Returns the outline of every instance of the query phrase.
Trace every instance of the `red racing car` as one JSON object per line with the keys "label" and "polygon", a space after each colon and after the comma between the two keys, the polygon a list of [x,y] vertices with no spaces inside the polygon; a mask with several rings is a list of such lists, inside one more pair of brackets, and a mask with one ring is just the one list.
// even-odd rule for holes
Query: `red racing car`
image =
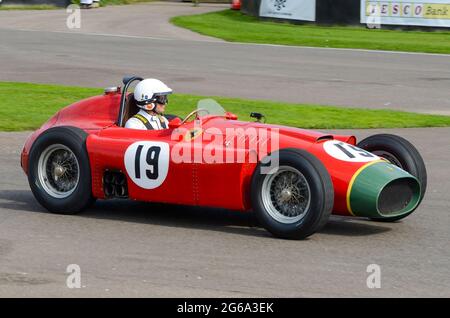
{"label": "red racing car", "polygon": [[79,212],[88,207],[97,199],[122,198],[144,201],[223,208],[245,212],[254,211],[261,225],[277,237],[298,239],[307,237],[321,228],[332,214],[362,217],[383,221],[396,221],[412,213],[423,199],[427,183],[427,177],[424,162],[415,147],[402,137],[385,134],[374,135],[357,143],[355,136],[337,135],[262,123],[263,115],[251,113],[256,122],[238,121],[236,115],[225,111],[213,101],[204,101],[184,119],[170,115],[169,128],[161,130],[136,130],[124,128],[124,122],[138,111],[133,95],[127,92],[131,83],[142,80],[139,76],[123,79],[124,86],[105,90],[105,94],[79,101],[59,111],[27,139],[21,155],[21,165],[28,177],[30,187],[36,199],[50,212],[70,214]]}

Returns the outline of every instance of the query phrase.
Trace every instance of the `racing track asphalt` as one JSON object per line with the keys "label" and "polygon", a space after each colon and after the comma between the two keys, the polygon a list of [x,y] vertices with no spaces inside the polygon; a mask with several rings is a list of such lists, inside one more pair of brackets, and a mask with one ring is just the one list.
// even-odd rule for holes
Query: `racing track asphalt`
{"label": "racing track asphalt", "polygon": [[[333,217],[322,231],[303,241],[288,241],[274,238],[264,230],[259,228],[251,215],[215,209],[178,207],[123,201],[100,201],[87,211],[74,217],[47,213],[35,200],[19,165],[19,154],[24,140],[29,133],[0,133],[0,171],[3,180],[0,184],[0,296],[31,296],[170,297],[329,297],[333,296],[382,297],[450,297],[450,251],[449,247],[450,203],[449,198],[450,172],[448,168],[449,146],[442,139],[450,135],[450,128],[418,129],[387,130],[402,135],[415,144],[423,155],[428,168],[429,180],[427,194],[421,205],[412,215],[398,223],[381,223],[347,218]],[[68,289],[65,284],[67,264],[80,264],[83,289]],[[373,263],[381,265],[381,289],[366,288],[367,266]],[[360,138],[380,131],[363,130],[354,132]]]}
{"label": "racing track asphalt", "polygon": [[159,78],[168,83],[177,92],[275,100],[280,101],[376,108],[390,108],[421,112],[450,114],[450,57],[443,55],[409,54],[401,53],[309,48],[229,43],[201,36],[192,32],[170,25],[167,21],[169,16],[222,9],[223,6],[201,6],[198,10],[189,4],[171,3],[153,3],[135,6],[114,7],[95,10],[82,11],[81,30],[70,30],[65,27],[67,15],[63,10],[28,12],[0,11],[0,80],[58,83],[85,86],[104,86],[119,85],[123,75],[130,74]]}
{"label": "racing track asphalt", "polygon": [[[19,164],[19,154],[28,132],[0,134],[0,296],[120,296],[175,296],[179,297],[260,296],[288,297],[295,296],[373,296],[377,297],[420,296],[450,296],[450,251],[448,247],[450,220],[450,170],[448,166],[450,128],[387,130],[405,136],[418,147],[425,159],[429,175],[429,185],[426,197],[418,210],[403,221],[392,224],[333,217],[323,230],[305,241],[289,241],[272,238],[265,230],[258,228],[252,216],[223,210],[178,207],[123,201],[101,201],[84,213],[76,216],[64,216],[47,213],[33,198]],[[175,32],[166,25],[150,35],[125,31],[127,23],[118,24],[111,32],[123,31],[123,36],[61,33],[49,32],[54,26],[44,16],[58,13],[34,13],[20,17],[17,13],[0,12],[0,79],[33,82],[49,82],[88,86],[104,86],[118,83],[122,75],[132,73],[162,78],[181,92],[261,98],[299,102],[361,106],[377,108],[388,107],[408,110],[447,113],[449,109],[449,57],[435,55],[407,54],[232,44],[201,38],[187,32]],[[68,289],[65,285],[67,264],[81,265],[83,289]],[[366,267],[372,263],[381,265],[382,287],[375,290],[366,288]],[[362,130],[350,132],[361,138],[379,131]],[[6,20],[11,14],[17,14],[14,19]],[[17,28],[27,28],[35,31],[21,31]],[[111,33],[95,27],[99,33]],[[114,26],[113,20],[103,25]],[[152,34],[163,39],[151,39]]]}

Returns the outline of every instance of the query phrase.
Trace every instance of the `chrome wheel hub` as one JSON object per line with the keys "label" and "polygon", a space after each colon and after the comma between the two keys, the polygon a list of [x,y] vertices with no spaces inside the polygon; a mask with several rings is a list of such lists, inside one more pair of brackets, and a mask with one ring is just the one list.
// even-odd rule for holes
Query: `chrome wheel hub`
{"label": "chrome wheel hub", "polygon": [[79,181],[79,164],[77,159],[73,152],[66,146],[61,144],[56,144],[48,147],[40,154],[38,165],[38,175],[40,183],[47,194],[57,199],[65,198],[71,195],[77,186]]}
{"label": "chrome wheel hub", "polygon": [[288,166],[281,166],[276,173],[266,176],[263,182],[262,191],[262,200],[266,210],[272,218],[281,223],[288,224],[295,223],[299,221],[305,216],[309,209],[311,200],[309,184],[303,174],[296,169]]}
{"label": "chrome wheel hub", "polygon": [[55,178],[58,178],[63,176],[66,170],[63,166],[59,165],[55,165],[54,171],[53,173]]}
{"label": "chrome wheel hub", "polygon": [[280,200],[283,202],[289,202],[291,200],[292,196],[292,191],[289,189],[283,189],[280,194]]}

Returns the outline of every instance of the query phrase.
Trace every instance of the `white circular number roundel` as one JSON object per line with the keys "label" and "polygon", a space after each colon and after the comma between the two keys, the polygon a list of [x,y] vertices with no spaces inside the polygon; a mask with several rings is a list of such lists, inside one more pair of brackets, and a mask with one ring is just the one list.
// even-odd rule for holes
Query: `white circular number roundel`
{"label": "white circular number roundel", "polygon": [[335,140],[329,140],[331,141],[326,141],[323,145],[325,151],[329,155],[339,160],[351,162],[368,162],[381,159],[379,157],[369,152],[359,148],[355,146],[341,141]]}
{"label": "white circular number roundel", "polygon": [[146,189],[153,189],[159,187],[164,181],[168,174],[169,162],[169,145],[163,142],[139,141],[130,145],[125,152],[124,161],[127,173],[134,183],[140,187]]}

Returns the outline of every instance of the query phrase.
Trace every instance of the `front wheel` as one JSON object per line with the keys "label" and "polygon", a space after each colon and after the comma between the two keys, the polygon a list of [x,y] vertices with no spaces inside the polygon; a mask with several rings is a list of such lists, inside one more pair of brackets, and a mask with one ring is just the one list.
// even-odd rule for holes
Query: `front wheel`
{"label": "front wheel", "polygon": [[85,144],[87,136],[85,132],[77,128],[71,127],[56,127],[45,131],[34,143],[30,151],[28,173],[28,179],[30,187],[35,197],[41,205],[51,212],[65,214],[73,214],[79,212],[89,206],[93,201],[91,186],[91,176],[89,160]]}
{"label": "front wheel", "polygon": [[334,200],[334,190],[330,176],[321,161],[306,151],[298,149],[284,149],[274,153],[269,157],[279,156],[279,167],[274,173],[263,174],[264,164],[260,163],[257,167],[252,179],[251,198],[253,208],[260,223],[270,232],[277,237],[291,239],[301,239],[311,235],[325,225],[332,211]]}
{"label": "front wheel", "polygon": [[[427,185],[427,174],[424,162],[418,150],[408,141],[402,137],[390,134],[377,134],[364,139],[357,144],[358,147],[368,151],[385,159],[391,163],[406,171],[418,179],[421,188],[419,204],[424,197]],[[372,218],[373,220],[387,222],[393,222],[401,219],[407,216],[413,212],[412,210],[411,212],[400,216],[381,218]]]}

